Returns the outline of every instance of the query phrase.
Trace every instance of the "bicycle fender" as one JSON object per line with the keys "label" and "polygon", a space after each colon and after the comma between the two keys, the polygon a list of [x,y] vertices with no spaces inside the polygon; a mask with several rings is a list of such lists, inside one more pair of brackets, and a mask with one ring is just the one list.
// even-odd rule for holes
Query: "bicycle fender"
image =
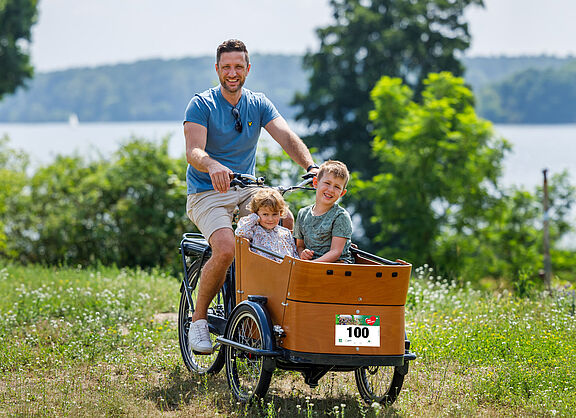
{"label": "bicycle fender", "polygon": [[[262,331],[262,341],[263,345],[262,349],[272,351],[276,350],[274,334],[273,333],[273,328],[270,317],[267,311],[263,305],[259,303],[251,301],[245,300],[236,306],[236,307],[230,316],[231,318],[234,312],[239,306],[246,305],[250,306],[257,317],[261,325]],[[224,335],[228,335],[229,329],[229,324],[228,322]]]}

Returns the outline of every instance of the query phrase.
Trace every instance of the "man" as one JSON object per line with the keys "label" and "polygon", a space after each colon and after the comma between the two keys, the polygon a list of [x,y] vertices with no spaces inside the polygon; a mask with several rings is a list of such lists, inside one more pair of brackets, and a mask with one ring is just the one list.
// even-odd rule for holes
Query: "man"
{"label": "man", "polygon": [[221,85],[196,95],[192,98],[186,110],[184,128],[186,142],[187,172],[187,215],[209,241],[212,249],[212,255],[202,270],[197,299],[189,331],[189,343],[191,350],[201,353],[209,353],[213,351],[206,319],[208,306],[225,281],[225,274],[234,257],[235,240],[231,222],[234,209],[239,208],[241,216],[247,214],[246,206],[256,189],[230,189],[230,173],[235,172],[254,174],[256,148],[262,126],[276,140],[293,160],[308,171],[317,171],[317,166],[314,162],[308,149],[302,141],[290,128],[271,102],[263,94],[244,89],[243,85],[250,70],[249,55],[243,41],[231,39],[218,46],[215,67]]}

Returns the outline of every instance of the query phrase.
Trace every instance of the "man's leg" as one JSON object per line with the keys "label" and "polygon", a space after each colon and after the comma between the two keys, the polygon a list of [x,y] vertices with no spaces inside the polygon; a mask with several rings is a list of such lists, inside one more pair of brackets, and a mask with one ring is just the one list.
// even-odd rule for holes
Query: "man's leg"
{"label": "man's leg", "polygon": [[194,321],[201,319],[206,319],[208,307],[213,299],[221,288],[225,280],[227,270],[234,258],[235,240],[233,231],[228,228],[221,228],[213,233],[209,240],[212,251],[212,255],[203,267],[198,287],[198,295],[194,312],[191,319]]}
{"label": "man's leg", "polygon": [[282,226],[290,230],[291,231],[293,231],[294,227],[294,217],[289,208],[286,212],[285,216],[281,219],[282,221]]}
{"label": "man's leg", "polygon": [[202,269],[200,280],[198,284],[198,294],[196,302],[195,310],[191,318],[190,326],[188,336],[189,345],[192,351],[209,354],[212,353],[213,349],[207,322],[206,318],[209,305],[222,286],[225,280],[227,270],[233,260],[235,243],[233,230],[225,227],[217,230],[211,235],[209,240],[212,250],[212,255]]}

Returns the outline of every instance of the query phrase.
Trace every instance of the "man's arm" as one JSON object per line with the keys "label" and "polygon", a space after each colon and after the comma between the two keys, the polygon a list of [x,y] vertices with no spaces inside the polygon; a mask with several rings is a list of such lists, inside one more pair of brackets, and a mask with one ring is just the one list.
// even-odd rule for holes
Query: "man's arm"
{"label": "man's arm", "polygon": [[291,130],[286,121],[281,115],[268,123],[265,128],[274,139],[294,161],[306,170],[309,167],[315,163],[308,149],[301,139]]}
{"label": "man's arm", "polygon": [[207,135],[207,128],[201,125],[191,122],[184,122],[184,134],[186,142],[186,157],[189,164],[199,171],[209,173],[214,189],[222,193],[228,191],[230,183],[230,176],[231,170],[210,157],[205,150]]}

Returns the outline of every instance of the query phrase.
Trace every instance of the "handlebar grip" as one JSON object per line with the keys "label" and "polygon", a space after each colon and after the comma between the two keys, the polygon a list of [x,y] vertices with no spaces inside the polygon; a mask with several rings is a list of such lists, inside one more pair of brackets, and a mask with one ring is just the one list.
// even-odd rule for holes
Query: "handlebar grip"
{"label": "handlebar grip", "polygon": [[315,177],[317,175],[314,173],[309,172],[301,176],[302,179],[311,179]]}
{"label": "handlebar grip", "polygon": [[235,173],[231,173],[231,180],[230,185],[231,187],[236,186],[242,187],[253,186],[263,186],[265,182],[265,177],[256,177],[252,175],[239,173],[233,172]]}

